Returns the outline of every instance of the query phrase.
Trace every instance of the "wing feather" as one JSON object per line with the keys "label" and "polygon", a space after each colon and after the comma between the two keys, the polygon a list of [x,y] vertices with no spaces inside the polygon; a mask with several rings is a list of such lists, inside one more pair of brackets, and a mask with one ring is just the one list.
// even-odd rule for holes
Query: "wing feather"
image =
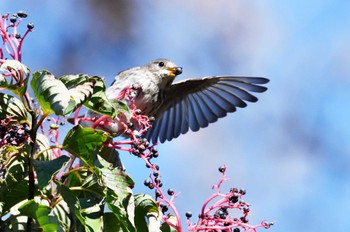
{"label": "wing feather", "polygon": [[150,115],[154,115],[156,119],[149,131],[147,132],[146,137],[154,143],[158,141],[162,142],[176,138],[181,134],[185,134],[190,129],[196,131],[205,127],[223,117],[229,112],[235,112],[237,107],[243,108],[247,106],[247,102],[255,102],[258,100],[251,92],[261,93],[268,89],[264,86],[260,86],[269,82],[267,78],[257,77],[225,76],[214,76],[196,79],[190,79],[178,82],[172,85],[169,90],[165,93],[165,97],[161,105],[152,111]]}

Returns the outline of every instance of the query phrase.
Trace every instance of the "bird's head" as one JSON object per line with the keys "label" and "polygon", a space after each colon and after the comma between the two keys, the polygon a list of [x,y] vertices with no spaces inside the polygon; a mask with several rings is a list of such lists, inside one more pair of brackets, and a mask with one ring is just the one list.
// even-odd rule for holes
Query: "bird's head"
{"label": "bird's head", "polygon": [[180,74],[182,73],[182,68],[177,66],[175,63],[167,59],[157,59],[145,65],[146,67],[147,65],[148,70],[153,73],[159,78],[160,78],[160,83],[162,86],[166,86],[172,83],[175,77]]}

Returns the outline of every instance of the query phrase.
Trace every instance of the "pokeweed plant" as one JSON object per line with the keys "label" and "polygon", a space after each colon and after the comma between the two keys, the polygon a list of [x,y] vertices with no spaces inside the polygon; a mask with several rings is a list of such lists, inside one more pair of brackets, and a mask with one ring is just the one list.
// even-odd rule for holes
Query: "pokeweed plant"
{"label": "pokeweed plant", "polygon": [[[151,126],[153,119],[141,114],[140,110],[134,106],[133,97],[140,91],[139,87],[131,86],[125,89],[124,94],[116,99],[107,99],[105,93],[106,85],[101,77],[82,74],[56,77],[48,71],[43,70],[32,73],[22,62],[22,45],[28,34],[34,30],[34,24],[28,23],[24,33],[20,33],[20,25],[27,16],[26,12],[20,11],[13,15],[5,14],[0,17],[0,34],[3,42],[0,49],[0,142],[0,231],[183,231],[183,226],[173,200],[179,195],[169,188],[166,195],[163,191],[159,166],[151,162],[153,158],[157,158],[159,154],[154,144],[150,144],[143,136]],[[232,189],[226,194],[220,193],[221,183],[227,180],[225,173],[226,167],[221,167],[222,178],[216,188],[216,193],[204,203],[197,223],[190,223],[192,213],[186,212],[188,231],[241,231],[255,231],[260,227],[268,228],[273,224],[263,221],[254,227],[248,224],[249,205],[240,199],[244,195],[243,190]],[[142,159],[151,170],[151,174],[144,184],[155,191],[154,197],[146,194],[132,194],[134,182],[124,171],[117,150],[126,151]],[[116,121],[125,127],[123,134],[128,140],[115,142],[112,135],[96,128]],[[64,137],[60,144],[60,127],[66,123],[66,116],[74,115],[73,126]],[[79,110],[83,107],[102,115],[96,118],[78,118]],[[229,217],[229,209],[238,209],[243,213],[241,217]],[[92,128],[84,128],[79,125],[80,120],[93,121]],[[30,96],[28,88],[31,88],[34,96]],[[211,205],[213,198],[220,198]],[[167,213],[170,207],[171,213]]]}

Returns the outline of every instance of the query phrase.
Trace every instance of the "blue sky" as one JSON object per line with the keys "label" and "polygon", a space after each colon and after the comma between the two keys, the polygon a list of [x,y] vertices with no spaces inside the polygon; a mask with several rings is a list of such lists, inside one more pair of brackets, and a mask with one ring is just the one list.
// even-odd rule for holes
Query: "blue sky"
{"label": "blue sky", "polygon": [[[271,0],[203,1],[131,1],[120,11],[117,6],[115,14],[104,14],[100,6],[91,7],[84,1],[60,1],[60,5],[52,1],[33,0],[29,3],[23,0],[14,1],[4,0],[0,2],[0,13],[24,10],[29,13],[28,21],[35,22],[35,32],[30,34],[25,45],[23,62],[33,70],[48,69],[58,76],[64,74],[84,73],[102,76],[110,83],[119,71],[134,66],[141,65],[155,58],[164,57],[171,59],[185,69],[180,78],[230,74],[234,75],[263,76],[271,79],[268,92],[259,95],[259,102],[239,110],[205,129],[195,133],[189,133],[173,141],[159,145],[160,155],[157,161],[161,168],[165,189],[171,187],[182,194],[175,200],[181,215],[190,210],[196,215],[205,199],[212,193],[211,187],[219,178],[217,167],[226,163],[231,181],[225,185],[223,191],[235,186],[247,189],[246,201],[252,203],[250,220],[253,224],[265,219],[277,222],[269,231],[348,231],[350,224],[348,217],[350,210],[350,147],[348,141],[350,134],[349,80],[350,72],[350,1],[275,1]],[[134,192],[145,192],[142,182],[149,174],[142,161],[127,154],[122,155],[127,171],[138,184]]]}

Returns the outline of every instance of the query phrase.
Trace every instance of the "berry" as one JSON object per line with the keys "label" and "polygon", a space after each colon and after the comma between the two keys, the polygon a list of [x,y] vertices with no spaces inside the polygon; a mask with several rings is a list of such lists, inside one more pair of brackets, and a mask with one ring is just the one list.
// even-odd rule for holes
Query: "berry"
{"label": "berry", "polygon": [[152,154],[152,157],[156,158],[160,155],[158,154],[160,153],[156,152]]}
{"label": "berry", "polygon": [[137,149],[133,149],[133,150],[132,154],[136,156],[138,156],[140,153],[141,152]]}
{"label": "berry", "polygon": [[226,169],[224,166],[221,166],[218,168],[219,172],[224,173]]}
{"label": "berry", "polygon": [[17,21],[17,17],[14,17],[14,16],[10,18],[10,22],[13,23],[15,23]]}
{"label": "berry", "polygon": [[239,192],[241,195],[245,195],[246,194],[246,190],[244,189],[240,189]]}
{"label": "berry", "polygon": [[27,26],[28,29],[31,30],[34,28],[34,24],[32,23],[28,23]]}
{"label": "berry", "polygon": [[21,18],[26,18],[28,16],[26,12],[22,11],[20,11],[16,14]]}
{"label": "berry", "polygon": [[237,203],[239,199],[239,198],[240,197],[236,196],[233,195],[229,197],[229,200],[233,203]]}
{"label": "berry", "polygon": [[161,209],[163,214],[167,212],[168,210],[168,206],[163,204],[161,204],[160,207]]}
{"label": "berry", "polygon": [[192,216],[192,212],[188,211],[187,211],[185,215],[187,219],[191,218]]}
{"label": "berry", "polygon": [[155,177],[159,176],[159,173],[157,172],[153,172],[153,176],[155,176]]}
{"label": "berry", "polygon": [[15,34],[15,38],[18,39],[22,38],[21,37],[21,35],[19,34]]}
{"label": "berry", "polygon": [[161,183],[161,179],[158,177],[156,177],[154,181],[155,181],[155,183],[159,185]]}
{"label": "berry", "polygon": [[28,141],[29,135],[30,130],[28,130],[29,126],[26,124],[21,124],[19,125],[15,125],[8,127],[5,125],[0,125],[0,138],[1,146],[7,144],[11,145],[16,146],[20,145]]}
{"label": "berry", "polygon": [[147,178],[144,182],[145,187],[146,186],[149,186],[151,183],[152,182],[148,179]]}
{"label": "berry", "polygon": [[138,115],[139,115],[143,112],[139,109],[138,109],[134,111],[136,112],[135,113]]}
{"label": "berry", "polygon": [[127,124],[128,128],[132,128],[133,127],[133,123],[132,122],[128,122]]}
{"label": "berry", "polygon": [[240,220],[244,223],[248,223],[248,219],[245,218],[247,217],[241,217]]}
{"label": "berry", "polygon": [[174,194],[174,190],[171,188],[170,187],[167,191],[167,193],[171,196],[175,195]]}
{"label": "berry", "polygon": [[236,228],[232,231],[235,232],[240,232],[240,229],[238,228]]}

